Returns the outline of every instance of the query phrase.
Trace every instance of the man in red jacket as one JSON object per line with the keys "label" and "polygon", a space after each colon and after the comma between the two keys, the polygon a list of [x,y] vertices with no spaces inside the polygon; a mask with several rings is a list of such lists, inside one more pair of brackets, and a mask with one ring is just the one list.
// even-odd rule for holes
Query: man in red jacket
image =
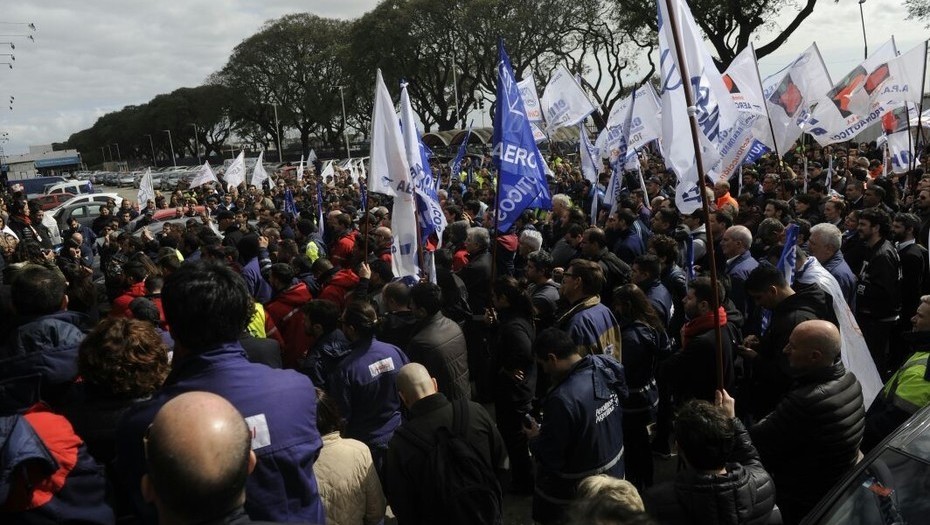
{"label": "man in red jacket", "polygon": [[349,214],[341,213],[330,219],[330,224],[333,230],[332,242],[329,247],[330,258],[335,266],[346,266],[352,260],[352,256],[355,246],[357,233],[353,226],[353,219]]}
{"label": "man in red jacket", "polygon": [[330,300],[339,306],[340,311],[346,307],[346,297],[348,293],[354,290],[359,283],[359,276],[349,268],[344,269],[333,263],[335,262],[325,258],[320,258],[312,265],[311,270],[317,282],[320,283],[322,289],[318,298]]}
{"label": "man in red jacket", "polygon": [[[282,347],[283,367],[288,368],[296,368],[299,360],[303,358],[313,342],[313,337],[305,333],[301,308],[312,299],[311,291],[303,281],[296,279],[296,272],[291,265],[283,263],[272,264],[269,280],[274,294],[271,300],[264,306],[268,316],[274,323],[273,331],[278,331],[284,343]],[[272,333],[267,337],[275,337]]]}

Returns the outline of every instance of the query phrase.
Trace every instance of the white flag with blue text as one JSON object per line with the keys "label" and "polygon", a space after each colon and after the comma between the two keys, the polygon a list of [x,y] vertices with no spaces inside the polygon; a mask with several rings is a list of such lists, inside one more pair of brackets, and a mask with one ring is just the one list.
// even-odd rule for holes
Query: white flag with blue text
{"label": "white flag with blue text", "polygon": [[269,178],[268,174],[263,165],[263,151],[261,151],[254,165],[250,184],[258,189],[262,189],[262,183]]}
{"label": "white flag with blue text", "polygon": [[[667,166],[677,174],[676,204],[680,212],[686,215],[692,213],[701,206],[701,197],[698,184],[698,170],[691,132],[691,126],[681,70],[675,46],[675,28],[672,24],[664,0],[658,0],[658,20],[661,67],[662,109],[662,143]],[[683,0],[672,0],[671,5],[680,24],[681,53],[688,71],[698,131],[698,139],[701,146],[704,173],[708,173],[720,159],[715,146],[721,131],[729,128],[736,122],[738,115],[731,97],[704,44],[689,8]]]}
{"label": "white flag with blue text", "polygon": [[190,184],[190,188],[198,187],[209,182],[217,183],[218,179],[207,161],[203,164],[193,179]]}
{"label": "white flag with blue text", "polygon": [[563,65],[558,65],[544,90],[541,103],[545,116],[547,132],[560,127],[567,127],[576,125],[597,109],[591,102],[576,79]]}
{"label": "white flag with blue text", "polygon": [[241,151],[235,160],[230,165],[224,173],[224,178],[227,184],[227,188],[231,189],[240,185],[245,182],[245,162],[244,151]]}
{"label": "white flag with blue text", "polygon": [[421,240],[427,237],[434,232],[440,242],[446,225],[446,219],[438,200],[438,195],[432,176],[425,147],[422,143],[415,124],[415,118],[405,82],[401,88],[400,108],[401,127],[406,154],[417,199],[417,214],[420,227]]}

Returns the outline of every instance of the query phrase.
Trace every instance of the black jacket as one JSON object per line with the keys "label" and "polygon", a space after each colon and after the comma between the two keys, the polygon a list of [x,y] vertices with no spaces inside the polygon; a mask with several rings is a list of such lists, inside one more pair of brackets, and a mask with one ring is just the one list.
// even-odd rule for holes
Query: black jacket
{"label": "black jacket", "polygon": [[861,387],[855,376],[846,370],[841,361],[837,360],[833,365],[811,371],[797,378],[790,391],[771,413],[750,429],[752,440],[758,449],[763,463],[775,481],[778,505],[786,519],[786,523],[798,520],[809,512],[855,463],[863,435],[865,414]]}
{"label": "black jacket", "polygon": [[631,282],[631,267],[617,256],[604,247],[598,255],[587,258],[599,264],[603,270],[606,282],[600,294],[602,303],[608,306],[612,304],[613,291],[617,287]]}
{"label": "black jacket", "polygon": [[[400,432],[395,432],[390,441],[384,467],[386,495],[389,503],[400,525],[434,525],[438,522],[420,514],[427,505],[420,503],[425,494],[421,493],[423,468],[426,457],[423,451]],[[480,456],[500,474],[506,469],[507,455],[503,441],[493,421],[486,411],[478,403],[468,402],[469,414],[469,427],[466,433],[466,440],[473,445]],[[420,435],[434,435],[440,427],[452,428],[453,408],[451,403],[441,392],[416,401],[409,409],[409,418],[400,426]]]}
{"label": "black jacket", "polygon": [[459,270],[458,275],[465,285],[468,291],[468,303],[473,315],[482,315],[489,303],[489,291],[491,279],[492,259],[490,254],[486,251],[479,254],[469,255],[469,263],[464,267]]}
{"label": "black jacket", "polygon": [[[499,324],[496,329],[490,348],[495,360],[494,393],[495,399],[511,403],[516,407],[528,409],[536,391],[537,369],[532,347],[536,332],[532,320],[521,316],[510,315],[505,311],[499,313]],[[520,370],[524,372],[525,379],[520,383],[513,381],[510,372],[514,370]]]}
{"label": "black jacket", "polygon": [[403,350],[411,361],[422,364],[437,381],[439,391],[449,399],[470,398],[471,392],[469,380],[468,359],[465,337],[459,325],[438,312],[420,325],[420,329],[413,336]]}
{"label": "black jacket", "polygon": [[873,320],[892,320],[901,313],[901,298],[902,276],[901,264],[898,252],[888,240],[881,240],[870,251],[860,271],[856,295],[856,312],[857,318],[867,318]]}
{"label": "black jacket", "polygon": [[658,363],[666,359],[671,353],[670,340],[664,331],[659,331],[643,322],[620,319],[622,343],[622,362],[630,395],[624,407],[624,413],[649,411],[656,408],[658,400],[656,377]]}
{"label": "black jacket", "polygon": [[910,328],[910,319],[916,311],[920,303],[920,297],[930,291],[930,276],[927,271],[930,264],[927,248],[915,242],[898,251],[902,273],[901,300],[901,322]]}
{"label": "black jacket", "polygon": [[264,364],[273,368],[283,368],[281,349],[280,345],[277,340],[270,338],[257,338],[252,336],[245,331],[240,337],[239,341],[245,351],[249,361],[255,363]]}
{"label": "black jacket", "polygon": [[768,522],[775,503],[775,488],[770,476],[760,462],[759,454],[753,445],[746,430],[739,420],[734,419],[735,433],[733,450],[724,475],[708,475],[689,469],[679,472],[673,482],[667,482],[654,487],[644,494],[645,509],[660,523],[670,525],[762,525]]}
{"label": "black jacket", "polygon": [[[717,386],[716,336],[714,328],[690,339],[687,345],[672,355],[662,363],[662,375],[671,387],[678,403],[694,398],[714,402]],[[729,321],[721,328],[721,345],[723,356],[723,382],[725,390],[732,391],[734,382],[733,351],[733,341],[739,339],[739,331]]]}

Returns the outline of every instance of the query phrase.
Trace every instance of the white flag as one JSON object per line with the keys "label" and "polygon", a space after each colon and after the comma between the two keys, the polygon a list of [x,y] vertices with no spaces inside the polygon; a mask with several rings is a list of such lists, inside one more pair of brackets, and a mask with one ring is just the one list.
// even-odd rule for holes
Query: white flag
{"label": "white flag", "polygon": [[209,182],[213,182],[218,183],[218,179],[210,166],[208,161],[205,161],[204,165],[200,167],[199,171],[191,182],[190,188],[198,187]]}
{"label": "white flag", "polygon": [[333,177],[335,174],[334,165],[334,161],[330,159],[324,166],[321,172],[320,177],[321,181],[325,182],[326,177]]}
{"label": "white flag", "polygon": [[151,169],[147,169],[141,178],[137,198],[140,208],[144,207],[149,200],[155,201],[154,200],[156,196],[153,184]]}
{"label": "white flag", "polygon": [[546,126],[547,132],[560,127],[567,127],[576,125],[597,109],[590,101],[582,88],[575,78],[563,65],[558,65],[544,91],[541,101],[541,105],[545,112]]}
{"label": "white flag", "polygon": [[399,120],[379,69],[376,75],[376,81],[371,133],[371,152],[368,176],[368,191],[394,196],[392,211],[392,269],[395,277],[419,277],[419,267],[417,253],[416,210],[411,177],[399,121]]}
{"label": "white flag", "polygon": [[723,82],[729,90],[736,109],[741,112],[767,117],[762,87],[760,80],[756,58],[753,46],[751,44],[736,56],[723,75]]}
{"label": "white flag", "polygon": [[416,118],[412,109],[406,83],[401,88],[400,109],[401,125],[405,148],[414,190],[419,198],[418,202],[421,207],[417,215],[420,222],[420,231],[424,236],[435,230],[438,239],[442,239],[442,234],[447,225],[444,213],[438,201],[438,197],[425,150],[421,146],[420,136],[416,128]]}
{"label": "white flag", "polygon": [[398,118],[395,112],[393,103],[384,82],[379,69],[376,75],[375,95],[371,129],[370,163],[368,175],[368,191],[392,196],[396,195],[395,189],[397,181],[404,177],[409,177],[409,166],[407,162]]}
{"label": "white flag", "polygon": [[927,54],[927,40],[919,44],[906,53],[876,66],[850,96],[849,109],[859,115],[865,116],[875,104],[880,103],[911,102],[920,105]]}
{"label": "white flag", "polygon": [[635,102],[632,94],[615,105],[612,109],[607,124],[598,137],[595,143],[603,158],[607,158],[613,150],[617,150],[623,138],[623,128],[626,124],[630,104],[632,104],[632,115],[629,121],[629,131],[626,138],[627,142],[627,163],[631,163],[631,157],[635,162],[635,152],[650,142],[658,139],[661,134],[661,106],[654,89],[650,83],[646,83],[635,90]]}
{"label": "white flag", "polygon": [[296,178],[296,179],[298,183],[302,183],[303,178],[304,166],[304,158],[302,154],[301,156],[300,163],[297,171]]}
{"label": "white flag", "polygon": [[861,116],[851,108],[852,100],[851,95],[860,85],[869,81],[870,73],[885,70],[884,64],[896,57],[894,41],[890,40],[881,47],[829,89],[818,97],[809,117],[801,125],[822,146],[850,140],[868,127],[877,122],[886,111],[878,104],[867,109]]}
{"label": "white flag", "polygon": [[517,86],[524,104],[525,111],[530,122],[543,122],[543,116],[540,101],[537,93],[534,76],[531,71],[526,78],[517,83]]}
{"label": "white flag", "polygon": [[262,188],[262,183],[269,178],[268,174],[263,165],[263,151],[261,151],[255,163],[251,178],[251,185],[261,190]]}
{"label": "white flag", "polygon": [[[689,110],[687,105],[681,71],[675,47],[674,27],[671,23],[665,0],[659,0],[659,37],[662,77],[662,142],[667,166],[675,172],[678,178],[676,189],[676,204],[680,212],[686,215],[692,213],[701,206],[697,165],[691,132]],[[672,7],[680,24],[681,55],[683,55],[693,92],[699,141],[702,149],[703,168],[706,174],[719,160],[715,145],[721,131],[730,128],[737,119],[737,113],[729,93],[704,44],[687,4],[682,0],[673,0]]]}
{"label": "white flag", "polygon": [[244,151],[241,152],[225,172],[224,177],[227,184],[227,188],[231,190],[232,188],[237,187],[245,181],[245,162]]}
{"label": "white flag", "polygon": [[311,149],[307,157],[307,161],[308,163],[312,163],[316,161],[317,160],[317,156],[314,149]]}
{"label": "white flag", "polygon": [[[802,131],[798,123],[808,116],[810,107],[818,98],[831,89],[832,81],[824,64],[816,43],[814,43],[785,68],[763,80],[763,87],[774,133],[774,142],[765,144],[783,154],[798,139]],[[757,129],[757,135],[765,142],[767,134],[761,133],[768,124],[763,122]]]}
{"label": "white flag", "polygon": [[883,386],[875,365],[854,315],[849,306],[843,299],[842,291],[836,279],[812,257],[807,260],[807,268],[797,280],[804,284],[817,284],[833,298],[834,313],[838,321],[841,337],[841,359],[846,369],[853,373],[861,385],[864,405],[868,408],[880,391]]}
{"label": "white flag", "polygon": [[589,137],[583,123],[579,124],[579,141],[581,165],[581,170],[584,178],[592,183],[592,188],[597,185],[598,181],[600,158],[600,154],[596,147],[591,144]]}

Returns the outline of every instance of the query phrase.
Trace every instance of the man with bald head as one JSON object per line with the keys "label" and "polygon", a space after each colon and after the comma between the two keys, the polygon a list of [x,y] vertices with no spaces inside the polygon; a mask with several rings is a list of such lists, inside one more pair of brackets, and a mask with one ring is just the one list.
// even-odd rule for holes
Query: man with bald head
{"label": "man with bald head", "polygon": [[166,524],[229,522],[246,523],[251,522],[244,510],[246,479],[255,467],[256,457],[251,448],[251,433],[243,417],[228,401],[217,395],[205,392],[189,392],[178,396],[167,402],[158,412],[144,441],[148,473],[142,478],[141,487],[144,498],[158,509],[159,523]]}
{"label": "man with bald head", "polygon": [[765,466],[775,480],[776,502],[781,511],[785,524],[798,523],[856,462],[864,428],[864,407],[861,387],[855,376],[846,370],[840,359],[841,338],[836,326],[824,320],[809,320],[799,324],[794,328],[784,349],[794,382],[791,389],[772,412],[749,430]]}
{"label": "man with bald head", "polygon": [[[396,378],[398,393],[410,416],[395,432],[389,444],[385,467],[385,486],[389,503],[400,525],[441,523],[455,517],[458,510],[449,508],[438,514],[432,484],[428,480],[428,451],[422,447],[421,442],[434,443],[442,429],[453,432],[458,425],[464,426],[463,432],[459,434],[485,462],[487,469],[496,473],[499,479],[507,467],[507,453],[502,439],[493,421],[481,405],[471,402],[464,398],[451,402],[438,389],[437,382],[422,364],[410,363],[401,368]],[[500,504],[500,486],[494,486],[498,508]],[[466,512],[471,509],[458,509]]]}

